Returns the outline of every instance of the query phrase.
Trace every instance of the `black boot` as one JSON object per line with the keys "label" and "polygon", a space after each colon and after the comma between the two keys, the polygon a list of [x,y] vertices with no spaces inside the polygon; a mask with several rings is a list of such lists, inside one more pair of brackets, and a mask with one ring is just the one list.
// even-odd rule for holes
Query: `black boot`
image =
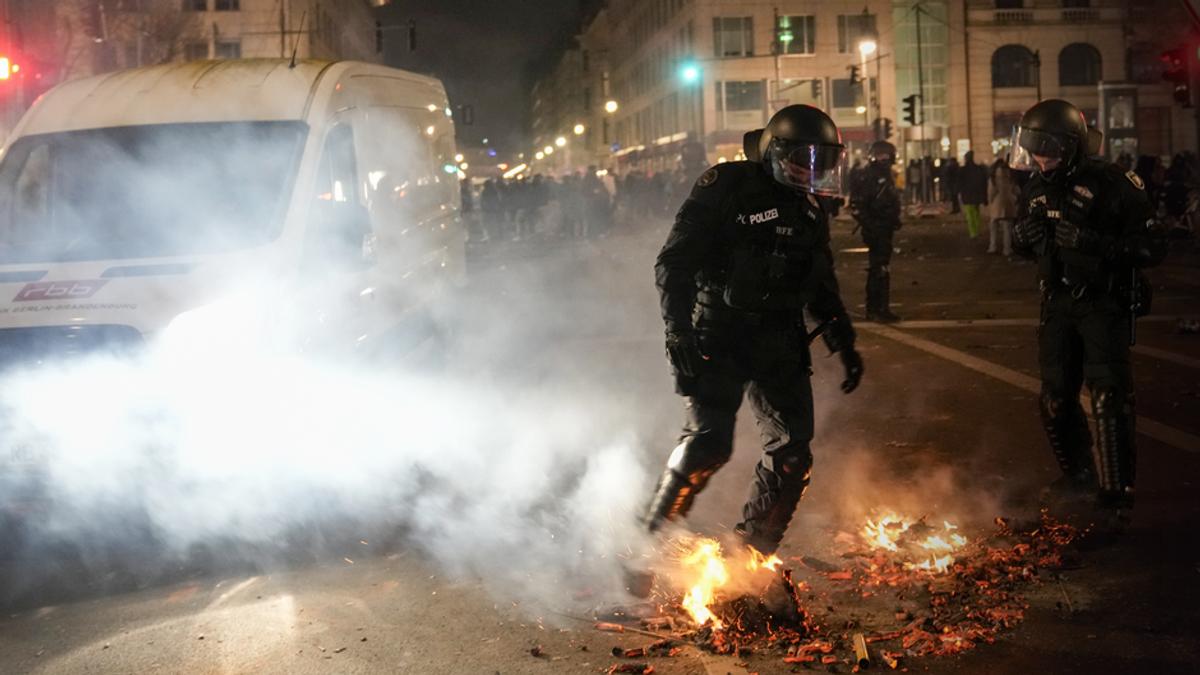
{"label": "black boot", "polygon": [[785,482],[780,475],[766,469],[760,461],[755,469],[755,480],[752,485],[750,497],[743,508],[743,521],[734,528],[745,544],[768,556],[775,553],[806,490],[809,480],[808,470],[800,476],[789,477]]}
{"label": "black boot", "polygon": [[[890,271],[885,267],[881,269],[869,271],[868,286],[867,320],[887,324],[901,321],[901,317],[891,312],[890,307]],[[873,291],[871,287],[873,282],[874,286]]]}
{"label": "black boot", "polygon": [[1090,452],[1092,439],[1082,408],[1077,404],[1071,405],[1044,395],[1041,399],[1041,418],[1058,465],[1063,473],[1062,477],[1044,488],[1040,494],[1040,501],[1046,505],[1063,505],[1085,503],[1096,499],[1098,487],[1092,467]]}
{"label": "black boot", "polygon": [[1126,396],[1111,389],[1103,389],[1093,394],[1093,410],[1097,428],[1096,444],[1098,457],[1100,502],[1108,513],[1110,533],[1125,534],[1129,529],[1134,501],[1134,483],[1136,470],[1135,425],[1132,396]]}

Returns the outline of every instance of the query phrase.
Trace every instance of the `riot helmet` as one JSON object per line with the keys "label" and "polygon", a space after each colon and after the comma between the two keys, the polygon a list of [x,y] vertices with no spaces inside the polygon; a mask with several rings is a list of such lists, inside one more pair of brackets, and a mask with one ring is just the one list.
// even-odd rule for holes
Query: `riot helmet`
{"label": "riot helmet", "polygon": [[1037,103],[1024,114],[1014,134],[1011,147],[1010,167],[1017,170],[1049,173],[1064,169],[1056,175],[1067,175],[1087,154],[1094,154],[1099,148],[1100,132],[1089,129],[1081,111],[1069,102],[1056,99],[1049,99]]}
{"label": "riot helmet", "polygon": [[890,166],[895,163],[897,152],[896,148],[892,143],[883,140],[879,140],[872,143],[869,149],[868,154],[870,161]]}
{"label": "riot helmet", "polygon": [[826,113],[815,107],[807,105],[790,105],[776,112],[763,131],[759,145],[765,167],[777,182],[796,191],[827,195],[838,195],[841,188],[841,166],[845,149],[836,125]]}

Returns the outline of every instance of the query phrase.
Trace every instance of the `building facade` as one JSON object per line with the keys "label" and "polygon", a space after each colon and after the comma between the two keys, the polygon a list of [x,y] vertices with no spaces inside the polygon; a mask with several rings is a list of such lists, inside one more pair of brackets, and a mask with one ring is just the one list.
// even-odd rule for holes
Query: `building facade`
{"label": "building facade", "polygon": [[375,23],[371,10],[387,0],[0,0],[6,54],[19,68],[5,84],[3,130],[5,135],[19,116],[40,93],[61,82],[108,71],[183,60],[250,57],[284,57],[346,59],[380,63]]}
{"label": "building facade", "polygon": [[575,93],[592,134],[584,141],[590,163],[619,171],[675,169],[683,142],[702,141],[711,162],[739,158],[743,132],[763,126],[776,109],[795,103],[813,104],[827,111],[839,126],[853,162],[876,138],[886,137],[898,146],[903,158],[961,156],[972,149],[980,161],[1005,155],[1013,127],[1025,109],[1044,97],[1072,100],[1106,135],[1105,154],[1167,155],[1197,146],[1194,112],[1172,104],[1172,85],[1162,81],[1161,51],[1184,41],[1192,23],[1176,0],[870,0],[853,6],[831,0],[610,0],[578,36],[583,88]]}

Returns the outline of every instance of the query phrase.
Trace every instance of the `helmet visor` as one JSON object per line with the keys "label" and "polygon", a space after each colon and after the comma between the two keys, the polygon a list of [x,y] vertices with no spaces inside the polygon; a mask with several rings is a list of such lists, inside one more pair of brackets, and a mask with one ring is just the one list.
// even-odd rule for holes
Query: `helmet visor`
{"label": "helmet visor", "polygon": [[775,181],[798,191],[827,195],[838,195],[841,189],[841,168],[845,150],[843,145],[797,143],[781,141],[777,139],[772,141],[768,150],[768,156]]}
{"label": "helmet visor", "polygon": [[[1012,153],[1009,164],[1011,168],[1022,171],[1049,170],[1068,161],[1072,156],[1074,148],[1070,141],[1059,135],[1032,129],[1019,127],[1015,130],[1012,142]],[[1046,160],[1052,160],[1053,166],[1047,166],[1043,169]]]}

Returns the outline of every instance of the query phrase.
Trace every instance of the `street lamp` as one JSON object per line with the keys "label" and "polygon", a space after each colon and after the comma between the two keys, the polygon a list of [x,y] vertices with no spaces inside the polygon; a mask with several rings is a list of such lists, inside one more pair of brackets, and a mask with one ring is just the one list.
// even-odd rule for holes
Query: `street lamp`
{"label": "street lamp", "polygon": [[604,107],[605,111],[609,113],[613,113],[617,111],[618,107],[618,103],[614,100],[610,100],[606,102]]}
{"label": "street lamp", "polygon": [[575,135],[582,135],[585,130],[584,124],[575,124],[573,131]]}
{"label": "street lamp", "polygon": [[547,155],[553,154],[554,150],[554,146],[546,146],[543,150],[544,154]]}
{"label": "street lamp", "polygon": [[559,136],[555,141],[555,145],[559,147],[562,147],[566,145],[566,139],[567,138]]}
{"label": "street lamp", "polygon": [[870,122],[869,117],[869,112],[871,104],[870,97],[870,79],[867,67],[867,56],[875,51],[877,47],[876,43],[871,37],[866,37],[859,45],[859,50],[861,55],[862,77],[864,96],[864,105],[862,111],[864,114],[864,122],[865,126],[869,126]]}

